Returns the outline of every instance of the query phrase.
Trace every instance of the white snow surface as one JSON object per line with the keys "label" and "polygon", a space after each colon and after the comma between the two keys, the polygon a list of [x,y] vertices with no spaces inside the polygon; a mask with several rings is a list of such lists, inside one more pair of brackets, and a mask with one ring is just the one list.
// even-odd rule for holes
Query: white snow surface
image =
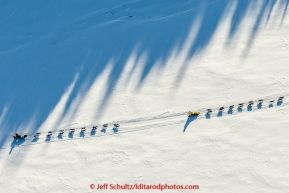
{"label": "white snow surface", "polygon": [[[158,192],[161,190],[99,190],[90,188],[90,184],[139,184],[156,185],[160,184],[199,185],[199,190],[163,190],[163,192],[241,193],[246,192],[289,192],[289,150],[288,146],[289,130],[289,86],[289,28],[288,1],[231,1],[222,9],[222,1],[151,1],[123,0],[121,1],[74,1],[72,9],[69,1],[57,5],[58,1],[47,2],[39,11],[27,9],[27,23],[17,23],[22,19],[15,16],[19,10],[17,3],[3,2],[3,12],[1,22],[11,27],[0,36],[15,36],[15,41],[1,47],[1,57],[19,53],[19,60],[25,59],[25,52],[20,51],[41,45],[44,51],[51,52],[52,44],[60,44],[64,50],[83,42],[79,48],[64,54],[63,59],[53,58],[44,58],[45,62],[61,62],[56,64],[59,68],[67,62],[69,67],[70,56],[85,53],[84,57],[96,54],[93,66],[102,66],[101,70],[95,68],[97,75],[83,74],[82,67],[87,63],[85,59],[79,63],[79,70],[72,75],[55,104],[40,125],[35,130],[29,129],[35,126],[35,115],[31,115],[31,119],[16,126],[6,120],[12,99],[4,106],[0,115],[0,124],[3,142],[0,152],[0,192],[14,193],[21,192]],[[17,128],[16,131],[29,134],[28,139],[18,146],[13,144],[11,125]],[[15,25],[24,26],[34,25],[35,33],[29,35],[29,30],[12,34],[8,33]],[[196,119],[190,119],[185,115],[189,111],[200,111],[201,115]],[[71,128],[77,128],[73,138],[69,140],[67,130]],[[226,107],[222,117],[217,116],[217,108],[222,106]],[[246,109],[249,100],[256,101],[251,112]],[[62,139],[57,139],[58,129],[66,129]],[[93,124],[99,127],[94,136],[89,135]],[[38,141],[33,141],[33,134],[37,131],[42,133]],[[258,110],[256,100],[265,99],[262,108]],[[187,27],[187,32],[178,32],[179,23]],[[47,131],[54,131],[51,140],[45,141]],[[204,114],[208,108],[214,109],[210,119]],[[282,105],[277,105],[276,100],[281,96],[285,96]],[[242,112],[238,112],[236,107],[240,103],[245,103]],[[228,105],[235,105],[233,113],[228,115]],[[86,126],[85,136],[80,137],[80,128]],[[103,123],[109,123],[106,132],[101,132]],[[61,18],[65,18],[68,24],[62,28]],[[112,129],[115,122],[120,124],[118,131]],[[269,100],[275,100],[273,107],[269,108]],[[237,6],[244,2],[245,11]],[[53,22],[49,21],[51,15],[55,14]],[[99,37],[99,44],[95,41],[94,36]],[[53,92],[53,88],[47,87],[49,91]],[[121,57],[124,52],[128,57]],[[38,68],[45,68],[40,63]],[[12,24],[8,22],[14,17]],[[236,14],[236,9],[242,10]]]}

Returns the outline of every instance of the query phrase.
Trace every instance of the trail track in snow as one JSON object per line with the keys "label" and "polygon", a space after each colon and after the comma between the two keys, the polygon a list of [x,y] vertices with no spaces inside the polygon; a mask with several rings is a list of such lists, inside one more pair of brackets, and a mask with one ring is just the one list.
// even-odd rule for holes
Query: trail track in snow
{"label": "trail track in snow", "polygon": [[[152,117],[144,117],[135,119],[109,122],[106,130],[101,126],[97,124],[98,128],[96,132],[92,132],[91,129],[93,125],[86,125],[86,130],[87,129],[85,133],[81,132],[81,127],[71,127],[77,123],[70,124],[68,128],[58,128],[65,130],[61,140],[59,137],[58,132],[54,132],[51,138],[46,137],[48,131],[41,134],[37,141],[34,137],[34,133],[27,134],[28,136],[24,142],[19,145],[20,146],[37,145],[37,144],[57,142],[97,137],[104,137],[104,136],[121,134],[155,128],[158,127],[165,127],[166,125],[179,124],[184,124],[186,128],[191,122],[210,119],[218,119],[228,117],[234,115],[252,113],[258,111],[271,110],[285,106],[287,106],[289,102],[286,99],[289,94],[284,94],[282,95],[272,95],[261,98],[254,100],[254,104],[250,110],[247,109],[248,102],[245,102],[241,112],[237,111],[238,104],[243,102],[230,102],[225,105],[217,106],[211,108],[213,112],[208,117],[207,110],[208,108],[204,108],[194,111],[199,111],[201,114],[197,117],[195,119],[189,120],[187,116],[187,111],[185,112],[174,113],[166,112],[160,115]],[[218,117],[219,109],[222,106],[226,107],[222,115]],[[6,133],[1,137],[11,137],[11,141],[12,141],[14,133]],[[259,99],[263,99],[262,106],[258,108],[257,104]],[[75,129],[74,135],[69,135],[69,129],[73,128]],[[1,149],[11,148],[13,141],[10,146],[8,144],[4,145]],[[234,109],[229,114],[228,111],[230,105],[234,105]],[[278,103],[277,100],[280,96],[284,97],[283,101]],[[113,127],[114,123],[120,124],[119,128]],[[180,127],[180,131],[185,131],[186,129]],[[273,104],[270,103],[271,100],[275,100]],[[13,146],[19,146],[17,144]]]}

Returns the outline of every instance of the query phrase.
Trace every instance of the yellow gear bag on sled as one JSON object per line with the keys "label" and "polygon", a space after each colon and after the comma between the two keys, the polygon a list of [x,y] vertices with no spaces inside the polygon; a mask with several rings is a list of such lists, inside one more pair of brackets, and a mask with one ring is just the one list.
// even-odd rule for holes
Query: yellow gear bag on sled
{"label": "yellow gear bag on sled", "polygon": [[197,116],[201,113],[199,112],[189,111],[188,114],[188,116]]}

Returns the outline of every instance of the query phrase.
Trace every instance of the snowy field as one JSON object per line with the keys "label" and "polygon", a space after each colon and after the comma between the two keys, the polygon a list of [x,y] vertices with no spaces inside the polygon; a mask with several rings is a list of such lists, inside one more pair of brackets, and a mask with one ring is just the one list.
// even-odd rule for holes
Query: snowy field
{"label": "snowy field", "polygon": [[[160,190],[111,190],[108,186],[117,184],[140,185],[191,185],[194,190],[167,189],[162,192],[213,192],[226,193],[261,192],[288,192],[289,166],[288,130],[289,126],[289,13],[289,0],[178,0],[161,0],[55,1],[4,1],[0,3],[0,191],[9,193],[24,192],[161,192]],[[15,132],[29,135],[25,140],[12,140]],[[187,111],[201,111],[201,116],[188,118]],[[65,130],[62,138],[57,134],[60,129]],[[106,185],[109,189],[96,189],[100,185]],[[69,135],[68,130],[76,129],[74,135]],[[39,139],[33,137],[36,132],[41,132]],[[46,135],[48,131],[54,132],[50,139]],[[96,132],[91,131],[92,126],[99,126]],[[223,113],[217,111],[222,106],[226,107]],[[211,115],[205,113],[208,108],[213,110]],[[281,103],[276,100],[281,96],[285,97]],[[261,99],[265,100],[261,106],[256,102]],[[120,128],[114,128],[114,123],[120,123]],[[254,104],[252,108],[247,103],[252,100]],[[244,103],[243,108],[237,108],[239,103]],[[227,108],[231,105],[235,105],[232,111]],[[81,132],[81,127],[86,127],[87,131]],[[108,123],[107,130],[101,126]]]}

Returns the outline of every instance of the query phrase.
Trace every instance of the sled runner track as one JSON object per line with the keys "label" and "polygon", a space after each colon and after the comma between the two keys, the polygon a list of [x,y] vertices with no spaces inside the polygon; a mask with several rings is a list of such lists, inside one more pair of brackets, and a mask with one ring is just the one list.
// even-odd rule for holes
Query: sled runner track
{"label": "sled runner track", "polygon": [[[175,119],[179,117],[182,117],[187,114],[187,110],[186,112],[177,113],[169,114],[169,112],[166,112],[160,115],[153,117],[148,117],[138,118],[129,120],[115,121],[106,123],[110,126],[114,124],[114,123],[125,124],[125,126],[131,125],[132,124],[134,125],[141,122],[148,122],[160,120],[164,121],[170,119]],[[269,102],[271,100],[275,99],[275,103],[273,106],[277,106],[276,102],[278,98],[280,95],[275,95],[276,96],[272,96],[262,97],[263,101],[262,109],[264,108],[268,108]],[[231,102],[224,105],[221,105],[226,108],[224,108],[224,112],[222,116],[226,116],[227,115],[228,107],[233,104],[235,104],[236,108],[234,109],[232,114],[236,114],[237,106],[240,102]],[[81,129],[83,127],[91,128],[93,125],[85,125],[81,127],[73,127],[61,128],[66,132],[70,130],[68,129],[74,128],[77,130]],[[213,118],[218,113],[220,106],[219,107],[215,106],[214,108],[211,108],[212,112],[211,117]],[[198,119],[200,119],[206,115],[207,109],[208,108],[203,108],[198,110],[201,113]],[[251,111],[253,111],[257,109],[256,105],[256,101],[260,100],[261,99],[258,99],[254,100],[255,103],[252,108]],[[248,102],[241,102],[243,103],[244,103],[243,110],[245,113]],[[97,124],[95,124],[95,126],[100,126],[97,128],[101,129],[102,127],[101,125]],[[35,134],[22,133],[30,136]],[[6,135],[12,135],[15,133],[6,133]],[[282,106],[286,104],[283,100]],[[288,94],[286,95],[281,95],[282,96],[288,96]]]}
{"label": "sled runner track", "polygon": [[[113,127],[111,127],[107,129],[107,133],[104,133],[100,131],[98,131],[92,136],[90,135],[90,131],[87,132],[85,136],[81,137],[79,135],[79,131],[81,130],[76,130],[73,139],[68,138],[67,132],[63,137],[63,139],[58,139],[57,136],[53,136],[50,141],[46,141],[43,137],[36,142],[32,142],[30,141],[34,139],[32,138],[27,138],[26,142],[21,145],[22,146],[39,145],[37,144],[50,143],[59,142],[73,140],[78,140],[91,138],[95,138],[109,136],[134,132],[160,127],[164,127],[171,124],[183,124],[186,122],[187,118],[183,116],[178,119],[166,121],[160,121],[150,124],[146,124],[144,123],[137,126],[134,125],[121,127],[118,132],[114,133],[111,128]],[[194,121],[203,121],[207,118],[204,116],[200,117],[199,117]],[[283,105],[279,107],[282,107],[287,106],[289,102],[282,104]],[[236,114],[228,115],[223,115],[225,116],[229,116],[236,115],[239,113],[234,113]],[[215,116],[210,119],[221,119]],[[0,149],[6,149],[11,147],[4,147]],[[251,111],[257,111],[257,109],[253,110]]]}
{"label": "sled runner track", "polygon": [[[160,120],[164,121],[170,119],[177,119],[186,115],[187,115],[187,112],[191,109],[188,109],[188,111],[170,114],[167,112],[161,115],[153,117],[141,118],[129,120],[119,121],[116,122],[127,126],[132,124],[134,125],[141,122],[148,122]],[[243,103],[243,107],[242,109],[243,113],[248,110],[247,109],[248,103],[250,100],[245,101],[237,102],[232,102],[218,106],[213,107],[215,108],[209,108],[212,110],[211,117],[212,118],[218,115],[218,114],[220,107],[224,107],[224,110],[222,116],[227,116],[228,114],[229,106],[234,105],[233,112],[229,115],[233,115],[237,113],[238,104]],[[269,108],[270,102],[271,100],[275,100],[273,107],[277,107],[277,100],[280,96],[280,95],[276,95],[274,96],[270,96],[259,98],[253,100],[254,103],[251,110],[250,111],[260,110],[264,109]],[[203,108],[195,111],[201,112],[197,119],[199,119],[206,118],[207,108]],[[258,109],[257,104],[260,99],[264,100],[263,101],[261,109]],[[287,99],[283,99],[283,102],[279,105],[281,106],[285,105],[288,103],[284,101]],[[287,98],[288,94],[286,95],[281,95],[281,96],[285,98]],[[112,122],[108,124],[112,124],[115,122]]]}
{"label": "sled runner track", "polygon": [[[25,143],[24,143],[20,146],[25,146],[41,144],[46,143],[58,142],[72,140],[77,140],[89,138],[95,138],[120,134],[122,134],[140,131],[148,129],[151,129],[159,127],[164,127],[169,124],[183,124],[185,123],[187,119],[186,117],[181,117],[183,118],[173,121],[159,122],[152,124],[144,124],[136,126],[127,127],[123,127],[116,133],[113,132],[111,128],[107,129],[107,133],[104,133],[100,131],[97,131],[92,137],[88,131],[85,136],[81,137],[80,138],[79,133],[80,132],[76,131],[74,136],[73,139],[68,138],[67,134],[63,136],[63,139],[58,139],[57,136],[51,137],[50,141],[46,141],[44,137],[40,139],[36,142],[32,142],[33,138],[27,138]],[[203,121],[206,119],[204,116],[196,119],[195,121]],[[6,146],[7,147],[0,148],[2,149],[11,148]],[[218,119],[218,117],[214,117],[211,119]],[[233,115],[237,115],[237,113],[235,114],[231,114]]]}
{"label": "sled runner track", "polygon": [[[125,133],[165,126],[169,124],[185,124],[187,120],[187,112],[177,113],[171,113],[167,112],[158,116],[152,117],[134,119],[115,122],[109,122],[106,130],[104,130],[108,132],[103,132],[103,126],[98,125],[88,125],[81,127],[71,127],[64,129],[62,129],[64,132],[62,139],[58,139],[58,131],[54,131],[47,141],[47,136],[48,132],[42,132],[42,136],[39,136],[39,139],[34,141],[34,134],[30,134],[18,132],[21,134],[26,134],[28,135],[25,142],[21,146],[40,144],[40,143],[55,142],[63,141],[79,139],[95,137],[100,137],[108,135]],[[197,121],[207,119],[212,119],[246,113],[250,113],[250,111],[262,111],[270,108],[270,104],[273,109],[287,105],[289,103],[286,99],[288,95],[280,95],[283,97],[281,101],[278,101],[280,94],[275,96],[269,96],[260,98],[253,100],[253,104],[248,110],[249,100],[246,102],[244,101],[240,102],[228,103],[224,105],[217,107],[211,108],[212,112],[208,115],[207,112],[207,108],[203,108],[198,110],[201,114],[193,121]],[[11,137],[16,133],[6,133],[1,135],[4,137]],[[72,139],[68,135],[70,129],[75,129]],[[95,135],[91,135],[92,129],[93,126],[98,126],[98,128],[95,132]],[[116,123],[120,123],[120,128],[115,129],[112,125]],[[222,115],[218,116],[220,111],[220,107],[224,107]],[[81,137],[81,128],[86,127],[86,132],[82,133]],[[242,112],[238,111],[239,104],[242,104]],[[229,106],[230,106],[234,105],[234,107],[229,114]],[[262,106],[258,105],[260,101],[262,102]],[[7,145],[0,149],[8,148]]]}

